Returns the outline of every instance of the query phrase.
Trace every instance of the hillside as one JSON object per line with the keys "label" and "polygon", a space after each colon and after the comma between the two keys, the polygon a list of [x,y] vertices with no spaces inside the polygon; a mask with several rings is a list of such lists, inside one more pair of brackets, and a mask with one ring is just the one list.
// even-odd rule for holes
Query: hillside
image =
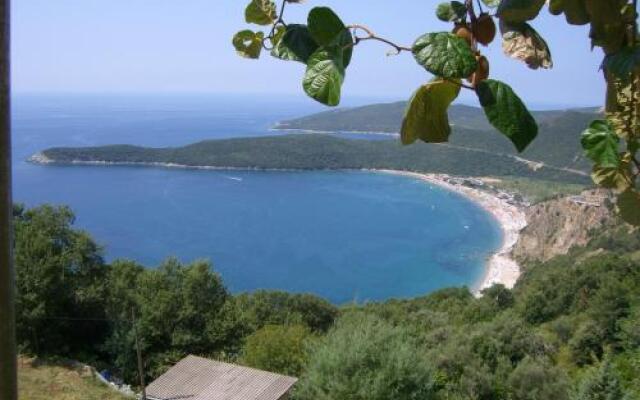
{"label": "hillside", "polygon": [[[538,111],[533,113],[540,126],[539,136],[527,150],[518,156],[531,160],[548,163],[558,167],[574,168],[587,171],[589,167],[583,157],[579,141],[579,137],[591,120],[598,117],[596,110],[591,108],[570,110]],[[284,121],[277,125],[276,129],[292,129],[328,132],[345,132],[349,131],[397,133],[401,124],[406,102],[379,104],[355,108],[333,110],[288,121]],[[454,104],[449,111],[450,120],[454,127],[454,133],[449,141],[451,145],[515,155],[516,151],[510,142],[489,125],[483,112],[480,108]]]}
{"label": "hillside", "polygon": [[128,399],[100,382],[88,372],[84,373],[68,366],[57,364],[43,363],[21,357],[19,361],[18,377],[20,390],[19,395],[20,400],[124,400]]}
{"label": "hillside", "polygon": [[[73,321],[86,317],[87,304],[94,314],[115,321],[129,315],[132,307],[140,312],[140,333],[149,381],[163,373],[178,360],[188,354],[205,354],[279,373],[287,373],[300,378],[294,393],[296,399],[388,399],[584,400],[583,399],[640,399],[640,232],[616,223],[592,227],[586,237],[574,235],[586,227],[573,223],[580,214],[595,225],[602,208],[566,203],[564,198],[538,205],[535,210],[538,220],[563,227],[549,242],[535,241],[533,247],[566,240],[584,244],[570,249],[566,246],[556,253],[565,255],[541,254],[546,261],[524,260],[525,271],[515,288],[507,291],[501,284],[485,290],[482,297],[476,299],[467,288],[445,288],[428,295],[384,302],[351,303],[339,308],[313,295],[258,291],[239,295],[228,293],[222,277],[206,262],[183,264],[171,258],[156,268],[146,268],[132,261],[105,263],[89,233],[77,231],[66,209],[47,206],[15,212],[18,281],[22,285],[41,281],[41,276],[64,275],[69,297],[51,296],[52,287],[17,293],[27,312],[17,314],[20,346],[27,351],[111,365],[128,383],[135,383],[137,371],[130,324],[106,324],[103,335],[81,335],[70,347],[67,339],[80,329]],[[119,399],[83,373],[56,365],[21,366],[22,399]],[[30,312],[43,303],[64,313],[66,319],[53,322],[46,315]],[[77,263],[66,263],[58,254],[77,254]],[[531,231],[532,236],[547,240],[548,231]],[[35,344],[31,334],[34,325],[41,328]],[[104,293],[106,295],[87,299],[86,293]],[[558,220],[558,212],[571,214]]]}
{"label": "hillside", "polygon": [[[152,163],[225,168],[278,169],[391,169],[473,176],[515,176],[564,182],[589,183],[588,175],[552,167],[531,165],[508,154],[498,154],[477,149],[461,148],[449,145],[436,145],[418,144],[411,146],[403,146],[396,141],[374,141],[345,139],[327,135],[297,135],[291,135],[257,138],[246,138],[205,141],[182,147],[168,148],[148,148],[124,145],[78,148],[51,148],[33,157],[31,161],[43,163]],[[473,136],[473,131],[461,133]]]}

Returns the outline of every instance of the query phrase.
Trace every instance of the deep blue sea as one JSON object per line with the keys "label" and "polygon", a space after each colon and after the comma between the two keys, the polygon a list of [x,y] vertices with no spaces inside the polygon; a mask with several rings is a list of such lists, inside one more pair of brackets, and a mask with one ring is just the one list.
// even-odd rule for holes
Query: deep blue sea
{"label": "deep blue sea", "polygon": [[336,303],[414,297],[447,286],[473,286],[483,275],[486,258],[499,247],[502,234],[496,222],[478,206],[458,195],[407,177],[361,172],[253,172],[186,170],[134,167],[39,166],[24,162],[29,155],[50,146],[81,146],[120,143],[154,146],[172,146],[213,138],[274,135],[269,129],[276,121],[323,110],[317,106],[295,99],[275,99],[232,96],[179,95],[163,96],[119,95],[19,95],[14,98],[14,200],[30,206],[46,203],[70,205],[77,215],[76,226],[87,230],[103,246],[105,259],[129,258],[152,268],[171,255],[185,262],[208,258],[233,293],[265,288],[318,294]]}

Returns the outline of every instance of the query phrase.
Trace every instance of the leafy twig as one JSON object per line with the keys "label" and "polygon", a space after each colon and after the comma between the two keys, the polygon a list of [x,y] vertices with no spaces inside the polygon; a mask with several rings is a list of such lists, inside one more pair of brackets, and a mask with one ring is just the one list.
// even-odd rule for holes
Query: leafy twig
{"label": "leafy twig", "polygon": [[445,80],[449,82],[457,85],[461,87],[466,89],[475,91],[477,89],[471,85],[466,84],[461,81],[457,81],[445,78],[442,78]]}

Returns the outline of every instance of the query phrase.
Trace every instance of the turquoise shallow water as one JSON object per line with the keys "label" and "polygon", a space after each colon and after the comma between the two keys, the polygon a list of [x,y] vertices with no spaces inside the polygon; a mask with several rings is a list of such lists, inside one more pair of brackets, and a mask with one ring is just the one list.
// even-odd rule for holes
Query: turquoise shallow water
{"label": "turquoise shallow water", "polygon": [[46,146],[111,142],[162,145],[162,132],[177,141],[170,133],[201,120],[192,130],[211,133],[188,137],[189,141],[210,137],[221,131],[241,132],[243,127],[254,136],[268,134],[268,120],[277,120],[277,115],[253,115],[253,122],[243,118],[229,122],[221,112],[218,118],[203,106],[202,115],[194,117],[192,107],[185,106],[186,111],[174,112],[172,122],[163,124],[168,109],[172,109],[172,101],[137,115],[135,104],[125,104],[113,112],[103,106],[93,110],[74,101],[44,113],[39,101],[32,100],[18,108],[14,123],[16,160],[14,165],[15,199],[33,205],[45,202],[70,205],[77,214],[77,225],[87,230],[104,246],[107,259],[130,258],[152,267],[171,254],[185,261],[208,258],[233,292],[263,288],[316,293],[337,303],[417,296],[445,286],[473,285],[483,274],[486,257],[500,246],[501,232],[495,221],[479,207],[459,195],[408,177],[366,172],[259,172],[217,171],[124,167],[37,166],[23,163],[27,155]]}

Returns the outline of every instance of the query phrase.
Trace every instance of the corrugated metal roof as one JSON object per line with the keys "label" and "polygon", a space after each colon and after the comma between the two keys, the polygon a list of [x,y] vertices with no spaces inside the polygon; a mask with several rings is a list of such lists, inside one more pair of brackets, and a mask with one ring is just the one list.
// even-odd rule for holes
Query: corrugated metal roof
{"label": "corrugated metal roof", "polygon": [[297,382],[296,378],[281,375],[268,372],[189,355],[146,387],[147,398],[162,400],[278,400]]}

